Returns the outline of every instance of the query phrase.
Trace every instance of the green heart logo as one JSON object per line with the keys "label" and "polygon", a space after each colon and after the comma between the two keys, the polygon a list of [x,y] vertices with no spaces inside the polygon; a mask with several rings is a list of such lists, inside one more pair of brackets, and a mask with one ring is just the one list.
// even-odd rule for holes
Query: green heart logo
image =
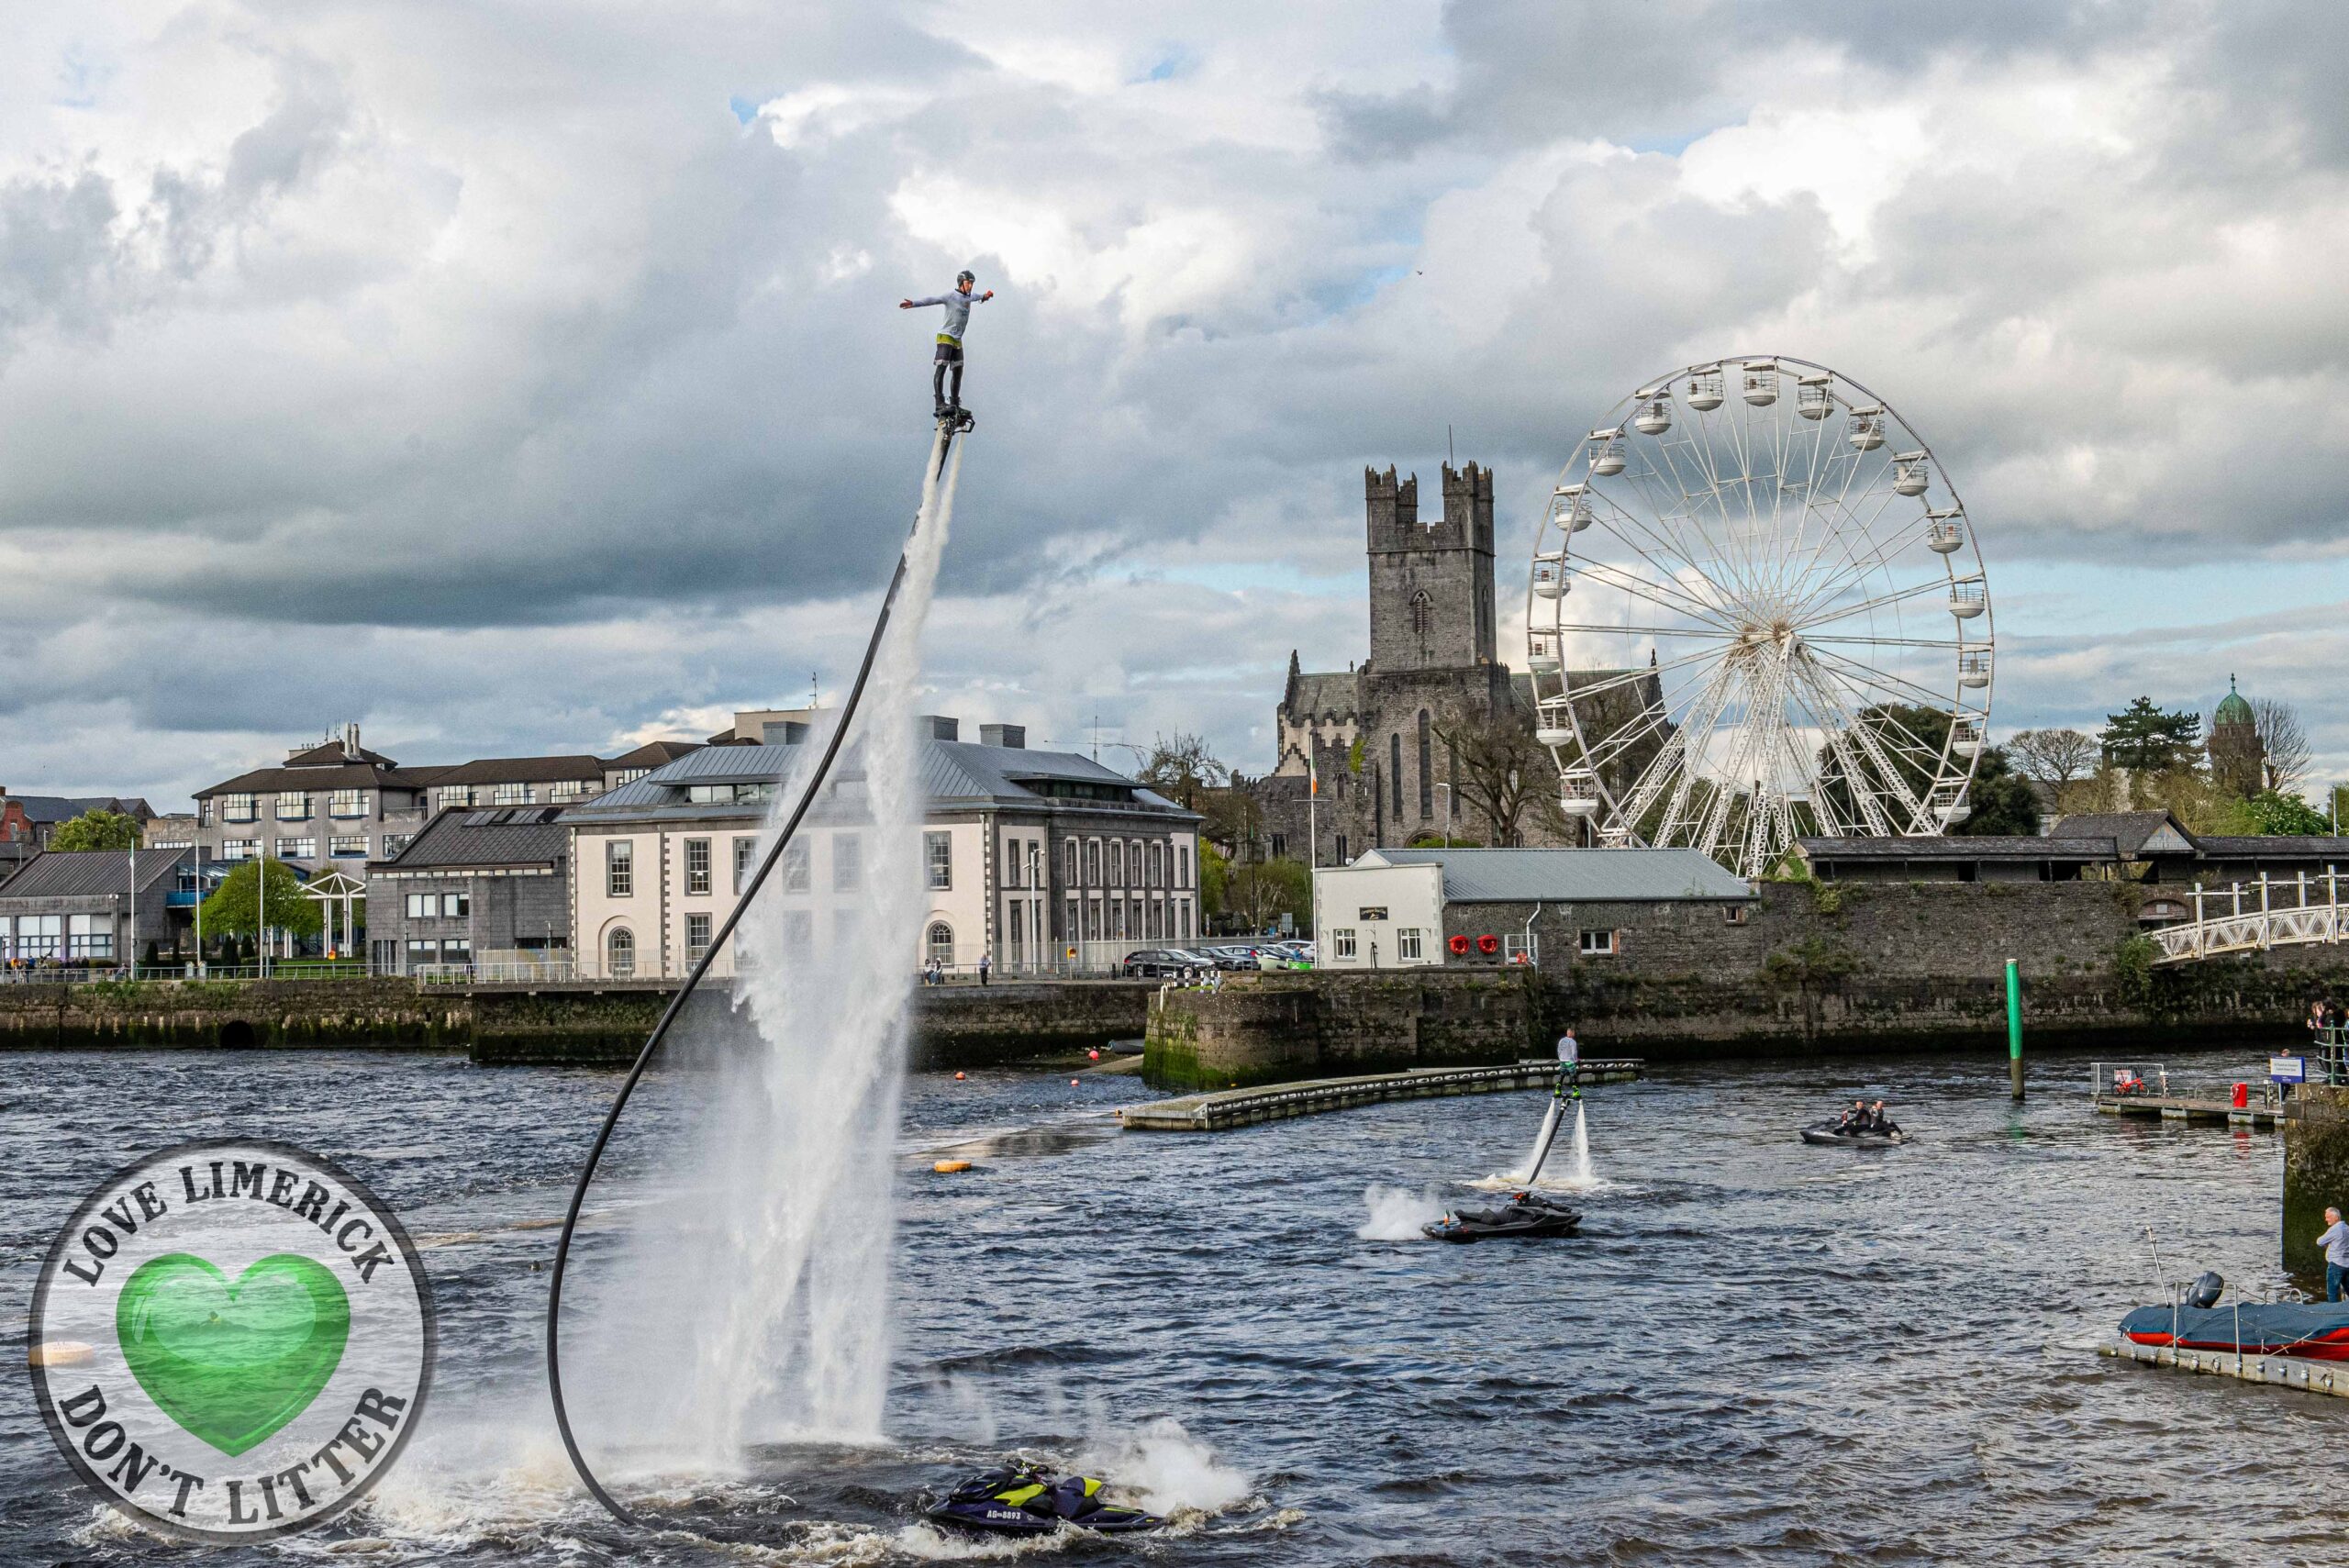
{"label": "green heart logo", "polygon": [[342,1286],[326,1267],[305,1256],[280,1253],[257,1261],[232,1284],[215,1264],[189,1253],[156,1256],[135,1271],[122,1289],[116,1316],[118,1340],[128,1369],[157,1405],[186,1431],[233,1457],[266,1440],[308,1407],[338,1367],[349,1336],[350,1305]]}

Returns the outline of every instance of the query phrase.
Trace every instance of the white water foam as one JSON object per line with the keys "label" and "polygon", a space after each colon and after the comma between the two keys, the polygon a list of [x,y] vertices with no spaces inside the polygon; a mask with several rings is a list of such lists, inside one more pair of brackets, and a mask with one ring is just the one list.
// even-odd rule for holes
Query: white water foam
{"label": "white water foam", "polygon": [[[951,519],[960,448],[939,478],[935,446],[902,584],[861,706],[820,796],[735,934],[734,1017],[717,1003],[681,1018],[670,1056],[688,1065],[671,1075],[691,1143],[665,1157],[662,1205],[632,1218],[629,1256],[602,1267],[573,1418],[591,1457],[617,1455],[620,1473],[739,1474],[749,1444],[777,1440],[879,1441],[890,1351],[887,1288],[895,1216],[893,1184],[907,1008],[921,918],[919,745],[916,734],[918,646]],[[829,737],[819,726],[799,746],[796,773],[781,783],[758,849],[763,856]]]}
{"label": "white water foam", "polygon": [[[1612,1191],[1617,1184],[1597,1174],[1589,1143],[1586,1103],[1577,1099],[1570,1150],[1563,1160],[1554,1154],[1543,1165],[1540,1179],[1531,1184],[1531,1190],[1581,1193]],[[1511,1171],[1492,1173],[1465,1184],[1483,1191],[1509,1191],[1528,1189],[1528,1176],[1541,1146],[1539,1135],[1520,1164]]]}
{"label": "white water foam", "polygon": [[1375,1184],[1367,1187],[1363,1195],[1368,1217],[1355,1233],[1358,1239],[1367,1240],[1421,1240],[1423,1225],[1442,1218],[1445,1208],[1433,1195]]}

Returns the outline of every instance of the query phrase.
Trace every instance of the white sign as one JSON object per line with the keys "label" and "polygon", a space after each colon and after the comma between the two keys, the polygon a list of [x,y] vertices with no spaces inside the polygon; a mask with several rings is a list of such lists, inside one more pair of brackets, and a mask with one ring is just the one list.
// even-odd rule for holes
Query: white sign
{"label": "white sign", "polygon": [[2269,1078],[2276,1083],[2299,1084],[2305,1082],[2305,1058],[2297,1055],[2270,1057]]}

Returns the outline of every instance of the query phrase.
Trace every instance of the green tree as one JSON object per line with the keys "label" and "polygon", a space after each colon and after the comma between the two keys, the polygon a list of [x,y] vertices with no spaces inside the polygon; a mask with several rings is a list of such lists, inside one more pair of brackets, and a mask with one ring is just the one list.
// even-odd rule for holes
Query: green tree
{"label": "green tree", "polygon": [[2105,761],[2114,765],[2138,771],[2163,772],[2192,765],[2200,750],[2201,717],[2196,713],[2159,709],[2142,695],[2119,714],[2109,714],[2107,725],[2098,737]]}
{"label": "green tree", "polygon": [[1311,921],[1311,879],[1309,870],[1299,861],[1281,856],[1233,868],[1227,882],[1225,912],[1253,934],[1275,925],[1282,914],[1289,915],[1300,928],[1309,928]]}
{"label": "green tree", "polygon": [[1203,836],[1198,842],[1201,900],[1203,910],[1209,914],[1222,914],[1225,910],[1230,871],[1229,861],[1214,843]]}
{"label": "green tree", "polygon": [[203,928],[207,941],[222,936],[252,937],[260,931],[264,873],[267,923],[271,929],[289,931],[297,936],[313,937],[321,933],[322,922],[318,904],[303,896],[301,881],[285,862],[273,859],[245,862],[229,873],[202,906]]}
{"label": "green tree", "polygon": [[2031,782],[2013,771],[2006,749],[1993,746],[1981,753],[1968,795],[1971,815],[1952,831],[1962,836],[2033,835],[2039,831],[2041,814],[2039,795]]}
{"label": "green tree", "polygon": [[140,834],[136,819],[128,815],[95,807],[60,825],[53,833],[47,848],[55,852],[123,851],[138,848]]}
{"label": "green tree", "polygon": [[2292,835],[2322,836],[2331,833],[2329,819],[2301,798],[2272,790],[2264,790],[2238,805],[2228,826],[2259,836]]}

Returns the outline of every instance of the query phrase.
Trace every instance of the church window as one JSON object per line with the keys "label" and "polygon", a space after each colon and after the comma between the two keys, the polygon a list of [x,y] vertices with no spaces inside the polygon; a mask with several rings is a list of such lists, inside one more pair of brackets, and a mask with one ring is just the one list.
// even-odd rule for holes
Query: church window
{"label": "church window", "polygon": [[1434,628],[1434,616],[1431,599],[1424,590],[1414,595],[1409,606],[1410,628],[1423,658],[1428,652]]}
{"label": "church window", "polygon": [[1431,721],[1430,713],[1422,708],[1418,717],[1419,809],[1422,819],[1433,816],[1433,793]]}
{"label": "church window", "polygon": [[1390,734],[1390,762],[1389,771],[1392,808],[1397,818],[1401,817],[1403,810],[1402,747],[1399,733]]}

